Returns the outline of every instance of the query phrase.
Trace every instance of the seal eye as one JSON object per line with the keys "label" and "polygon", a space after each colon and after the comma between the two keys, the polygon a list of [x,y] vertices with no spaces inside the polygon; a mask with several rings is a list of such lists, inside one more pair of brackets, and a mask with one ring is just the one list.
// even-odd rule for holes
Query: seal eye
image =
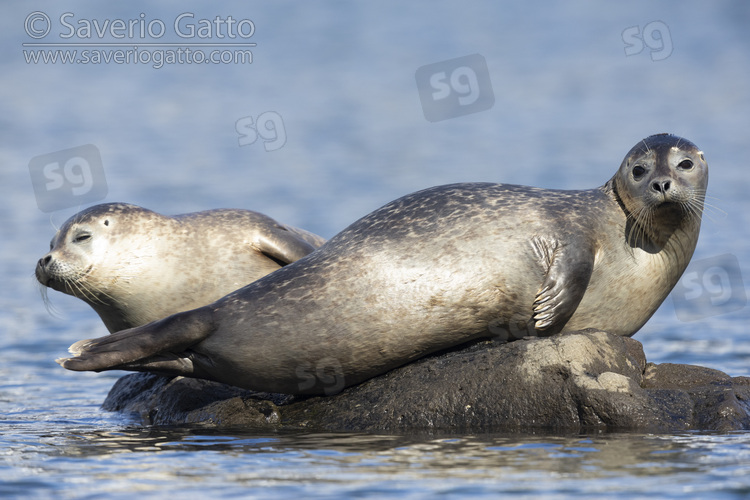
{"label": "seal eye", "polygon": [[87,233],[80,233],[75,237],[73,241],[76,243],[81,243],[90,239],[91,238],[91,234]]}
{"label": "seal eye", "polygon": [[642,166],[641,165],[637,165],[633,167],[632,172],[635,179],[638,180],[646,173],[646,169]]}
{"label": "seal eye", "polygon": [[677,166],[678,169],[683,170],[691,170],[693,167],[693,163],[690,159],[685,159],[680,162]]}

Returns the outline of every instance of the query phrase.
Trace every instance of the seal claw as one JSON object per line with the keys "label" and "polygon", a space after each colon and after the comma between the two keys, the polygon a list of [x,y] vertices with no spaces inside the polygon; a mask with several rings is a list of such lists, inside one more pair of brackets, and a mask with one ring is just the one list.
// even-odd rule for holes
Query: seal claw
{"label": "seal claw", "polygon": [[75,357],[81,356],[85,350],[91,346],[93,342],[93,339],[86,339],[74,343],[68,348],[68,352]]}
{"label": "seal claw", "polygon": [[535,302],[537,304],[543,304],[547,302],[552,299],[552,297],[548,295],[543,295],[541,294],[545,292],[540,292],[537,296],[537,298]]}
{"label": "seal claw", "polygon": [[[535,307],[534,309],[535,313],[542,313],[552,308],[553,306],[552,304],[548,304],[543,307]],[[545,302],[550,299],[546,299],[542,302]]]}

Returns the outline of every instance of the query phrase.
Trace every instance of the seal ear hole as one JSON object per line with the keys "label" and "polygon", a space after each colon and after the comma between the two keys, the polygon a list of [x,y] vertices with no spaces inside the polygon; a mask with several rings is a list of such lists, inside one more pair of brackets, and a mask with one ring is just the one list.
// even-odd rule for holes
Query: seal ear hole
{"label": "seal ear hole", "polygon": [[632,173],[635,180],[638,180],[644,176],[646,172],[646,169],[641,165],[635,165],[632,170]]}
{"label": "seal ear hole", "polygon": [[109,226],[109,220],[107,219],[105,219],[103,223],[105,226]]}
{"label": "seal ear hole", "polygon": [[680,162],[677,166],[678,169],[686,171],[691,170],[693,167],[693,163],[690,159],[685,159]]}

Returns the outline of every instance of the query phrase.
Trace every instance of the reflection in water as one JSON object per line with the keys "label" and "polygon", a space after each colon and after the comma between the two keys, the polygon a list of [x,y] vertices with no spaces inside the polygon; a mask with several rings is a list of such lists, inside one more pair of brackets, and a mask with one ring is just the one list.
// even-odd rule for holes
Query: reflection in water
{"label": "reflection in water", "polygon": [[[577,491],[617,493],[664,493],[679,485],[681,477],[691,474],[721,476],[727,488],[745,490],[750,484],[742,476],[750,470],[750,435],[742,433],[724,435],[692,434],[665,436],[634,434],[574,435],[566,436],[537,434],[481,435],[376,435],[345,433],[308,434],[299,432],[253,433],[214,431],[199,427],[163,428],[124,427],[105,431],[100,425],[41,436],[39,442],[24,441],[19,434],[10,439],[15,442],[14,460],[32,464],[36,471],[23,474],[28,477],[15,483],[6,480],[0,492],[8,492],[23,488],[47,489],[52,482],[56,490],[85,491],[92,494],[139,492],[190,491],[191,487],[199,484],[202,492],[213,486],[230,493],[270,487],[299,494],[326,491],[326,485],[335,486],[339,495],[374,492],[409,494],[430,492],[511,492],[560,493],[571,487]],[[582,486],[581,480],[591,481],[591,491]]]}

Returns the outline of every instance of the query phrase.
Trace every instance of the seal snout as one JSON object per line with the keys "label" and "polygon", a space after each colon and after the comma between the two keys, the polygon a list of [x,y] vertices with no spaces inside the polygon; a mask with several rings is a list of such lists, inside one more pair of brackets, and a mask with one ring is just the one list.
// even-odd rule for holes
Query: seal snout
{"label": "seal snout", "polygon": [[49,286],[48,284],[51,279],[48,267],[49,267],[52,257],[52,256],[48,254],[38,260],[35,272],[37,278],[40,283],[45,286]]}

